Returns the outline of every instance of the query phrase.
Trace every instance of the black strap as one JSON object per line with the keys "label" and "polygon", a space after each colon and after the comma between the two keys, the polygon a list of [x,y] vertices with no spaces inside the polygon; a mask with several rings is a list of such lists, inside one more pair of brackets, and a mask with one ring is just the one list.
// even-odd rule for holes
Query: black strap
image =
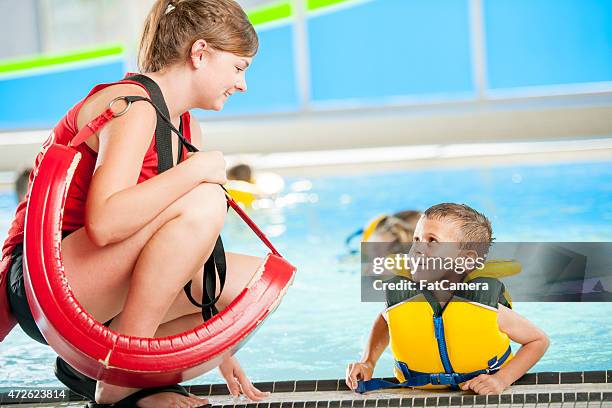
{"label": "black strap", "polygon": [[[180,131],[175,128],[169,117],[169,112],[160,88],[152,79],[143,75],[135,75],[125,78],[140,83],[149,91],[151,99],[138,96],[129,96],[124,99],[129,103],[140,101],[147,101],[155,108],[157,115],[157,121],[155,134],[158,157],[158,173],[162,173],[173,166],[172,156],[171,133],[175,132],[179,139],[178,160],[181,161],[183,145],[192,153],[199,150],[185,139],[182,133],[182,120]],[[203,274],[203,294],[202,303],[198,303],[191,294],[191,279],[184,287],[184,291],[191,303],[202,310],[202,315],[205,321],[219,313],[215,305],[219,299],[225,284],[226,276],[226,258],[221,238],[219,235],[210,256],[204,265]],[[220,287],[219,295],[216,297],[216,277],[217,273],[219,277]]]}
{"label": "black strap", "polygon": [[171,137],[171,129],[165,123],[163,116],[169,118],[169,111],[160,88],[152,79],[146,76],[138,74],[126,78],[126,79],[140,83],[146,88],[149,93],[154,104],[158,107],[157,112],[157,121],[155,133],[156,140],[155,144],[158,154],[158,175],[173,167]]}

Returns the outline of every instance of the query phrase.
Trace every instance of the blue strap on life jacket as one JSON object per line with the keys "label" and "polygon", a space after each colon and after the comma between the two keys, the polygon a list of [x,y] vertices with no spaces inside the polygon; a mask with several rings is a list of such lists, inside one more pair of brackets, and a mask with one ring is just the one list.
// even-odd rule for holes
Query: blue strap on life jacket
{"label": "blue strap on life jacket", "polygon": [[404,362],[396,361],[397,366],[404,376],[405,381],[401,383],[396,383],[380,379],[374,379],[366,381],[359,381],[358,386],[355,391],[359,393],[363,393],[380,389],[416,387],[428,385],[448,385],[457,387],[462,383],[470,380],[482,374],[491,374],[497,372],[511,354],[511,347],[509,346],[505,353],[498,359],[496,356],[488,361],[488,368],[474,371],[469,373],[424,373],[410,370]]}

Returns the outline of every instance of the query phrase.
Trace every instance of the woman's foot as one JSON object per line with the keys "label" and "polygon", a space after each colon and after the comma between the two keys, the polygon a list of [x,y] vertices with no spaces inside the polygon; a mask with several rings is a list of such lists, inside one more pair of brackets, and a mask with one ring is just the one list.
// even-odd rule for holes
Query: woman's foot
{"label": "woman's foot", "polygon": [[161,392],[163,393],[155,394],[141,399],[136,403],[136,407],[143,408],[180,407],[188,407],[192,408],[205,406],[209,403],[207,399],[198,397],[192,394],[186,396],[173,392]]}
{"label": "woman's foot", "polygon": [[[134,395],[137,399],[131,403],[140,408],[144,408],[171,407],[175,406],[186,407],[200,407],[208,404],[208,400],[185,392],[184,389],[180,390],[179,389],[166,391],[162,389],[158,391],[151,390],[153,394],[148,394],[149,389],[143,389],[122,387],[98,381],[96,388],[96,402],[99,404],[111,404],[119,402]],[[138,399],[137,394],[142,394],[145,393]]]}
{"label": "woman's foot", "polygon": [[131,394],[139,390],[139,388],[131,388],[118,386],[106,383],[101,381],[97,381],[96,385],[95,394],[95,399],[96,403],[101,404],[111,404],[119,401]]}

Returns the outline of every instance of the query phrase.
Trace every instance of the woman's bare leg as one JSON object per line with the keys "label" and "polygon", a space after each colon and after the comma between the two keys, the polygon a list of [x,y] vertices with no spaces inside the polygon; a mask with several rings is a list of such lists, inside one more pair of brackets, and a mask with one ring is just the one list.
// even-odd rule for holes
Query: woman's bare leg
{"label": "woman's bare leg", "polygon": [[[224,196],[217,185],[202,184],[180,198],[163,211],[148,225],[124,241],[101,248],[92,244],[83,228],[63,239],[62,252],[66,276],[77,299],[98,321],[106,321],[124,310],[118,322],[119,330],[134,335],[152,336],[182,287],[197,264],[208,257],[223,223],[226,210]],[[101,397],[99,402],[115,402],[136,390],[108,385],[107,397]],[[138,285],[144,285],[145,289],[158,288],[155,297],[150,297],[144,307],[138,308],[138,319],[134,318],[136,306],[131,298],[145,299]],[[186,402],[187,397],[158,394],[147,398],[165,400],[172,398]],[[153,270],[149,276],[144,272],[147,267]],[[131,285],[132,278],[136,279],[137,285]],[[182,257],[179,262],[173,262],[178,257]],[[181,287],[174,288],[168,282]],[[98,382],[99,388],[105,384]]]}
{"label": "woman's bare leg", "polygon": [[[165,248],[170,252],[170,260],[166,259],[165,263],[173,274],[174,257],[191,257],[185,251],[184,240],[191,240],[191,230],[200,228],[203,223],[201,216],[203,212],[215,212],[215,206],[205,206],[218,197],[217,213],[223,218],[226,210],[224,197],[220,194],[215,198],[215,192],[221,193],[217,185],[203,184],[174,202],[144,228],[123,241],[101,248],[94,245],[89,239],[83,227],[66,238],[62,241],[62,253],[66,276],[76,297],[84,308],[98,320],[103,322],[113,318],[125,322],[125,317],[117,316],[124,308],[133,273],[147,244],[162,227],[182,216],[190,221],[179,241],[166,242]],[[262,261],[260,258],[237,254],[227,253],[227,279],[226,286],[218,303],[218,308],[222,309],[233,300],[250,280]],[[190,314],[199,315],[200,310],[191,304],[183,293],[181,286],[162,320],[165,323]],[[200,264],[196,266],[192,274],[192,293],[196,299],[202,299],[202,272],[203,260],[208,258],[208,253],[200,257]],[[184,319],[179,327],[176,322],[170,326],[157,328],[160,332],[175,334],[187,327]],[[137,389],[124,389],[123,396],[128,395]],[[192,327],[201,322],[191,321]],[[200,211],[199,215],[190,212]],[[207,220],[206,225],[210,226],[210,220]],[[155,399],[155,395],[146,399]]]}
{"label": "woman's bare leg", "polygon": [[[234,300],[251,280],[257,270],[263,264],[263,258],[236,253],[226,252],[226,279],[225,286],[216,305],[218,310],[221,311]],[[193,305],[181,289],[162,321],[161,329],[164,324],[184,316],[201,313],[201,309]],[[192,276],[192,287],[191,292],[194,298],[201,303],[203,288],[203,264],[197,267]],[[220,285],[217,277],[217,296],[219,293]],[[171,334],[178,334],[185,329]],[[190,327],[195,328],[195,324]],[[159,337],[156,333],[155,337]]]}

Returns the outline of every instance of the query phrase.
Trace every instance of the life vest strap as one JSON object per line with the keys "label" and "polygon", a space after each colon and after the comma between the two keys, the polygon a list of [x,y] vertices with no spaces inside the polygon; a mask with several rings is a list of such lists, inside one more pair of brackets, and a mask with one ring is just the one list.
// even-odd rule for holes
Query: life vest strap
{"label": "life vest strap", "polygon": [[499,359],[495,357],[488,361],[488,368],[466,373],[426,373],[410,370],[405,362],[396,361],[397,366],[404,376],[405,381],[401,383],[396,383],[380,379],[376,379],[365,381],[359,381],[356,392],[361,393],[382,389],[393,388],[399,388],[418,387],[428,385],[448,385],[456,387],[460,384],[470,380],[482,374],[492,374],[498,371],[511,354],[511,346],[505,352]]}

